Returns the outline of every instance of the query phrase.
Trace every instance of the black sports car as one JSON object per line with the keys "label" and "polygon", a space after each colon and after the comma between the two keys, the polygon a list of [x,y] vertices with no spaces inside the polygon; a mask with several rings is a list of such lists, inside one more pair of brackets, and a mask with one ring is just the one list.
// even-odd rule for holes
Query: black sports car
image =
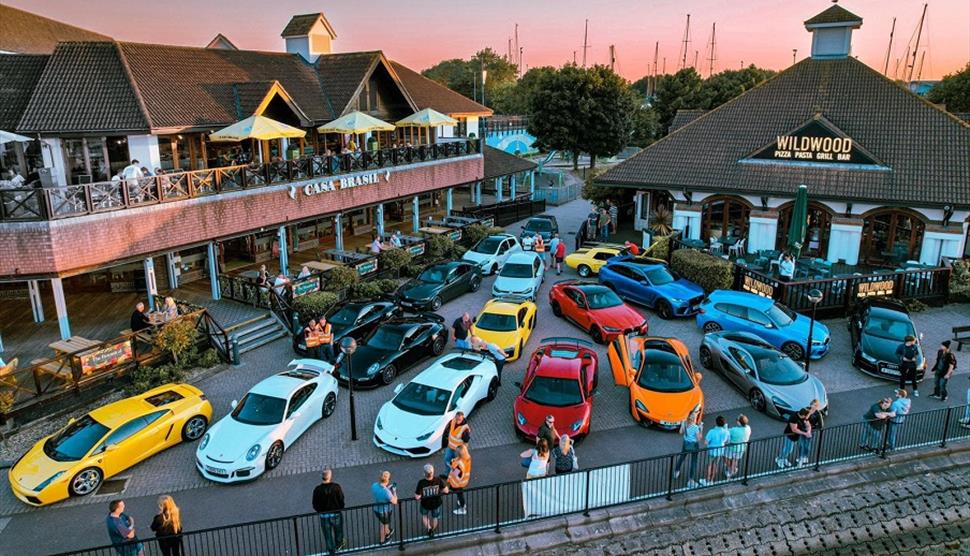
{"label": "black sports car", "polygon": [[849,316],[849,329],[853,351],[853,365],[864,372],[882,378],[897,380],[900,374],[899,361],[896,350],[903,343],[906,336],[916,337],[918,350],[916,378],[921,382],[925,372],[926,364],[919,338],[905,305],[895,299],[876,298],[861,300]]}
{"label": "black sports car", "polygon": [[[326,317],[331,326],[335,345],[345,336],[349,336],[359,341],[368,335],[380,324],[388,319],[403,315],[401,310],[393,301],[376,301],[372,302],[355,302],[338,305]],[[306,349],[304,334],[294,334],[293,341],[293,351],[302,357],[313,357]]]}
{"label": "black sports car", "polygon": [[444,318],[434,313],[421,313],[414,316],[394,318],[382,323],[366,339],[359,343],[357,349],[351,357],[350,365],[346,360],[340,362],[337,378],[341,384],[346,384],[348,377],[348,367],[352,367],[352,375],[355,387],[374,387],[392,383],[398,374],[426,357],[439,355],[444,351],[448,337],[448,333]]}
{"label": "black sports car", "polygon": [[415,311],[438,310],[444,302],[455,298],[464,293],[477,291],[481,285],[482,281],[481,270],[478,265],[467,261],[453,261],[432,266],[428,268],[415,279],[409,281],[400,287],[397,292],[398,303],[406,310]]}

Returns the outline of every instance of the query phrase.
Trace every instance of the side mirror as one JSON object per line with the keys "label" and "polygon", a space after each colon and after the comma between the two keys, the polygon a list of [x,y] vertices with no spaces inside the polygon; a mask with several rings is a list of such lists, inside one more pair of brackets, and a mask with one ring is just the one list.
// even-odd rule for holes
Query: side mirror
{"label": "side mirror", "polygon": [[924,336],[924,335],[921,331],[919,334],[919,339],[921,343],[922,343]]}
{"label": "side mirror", "polygon": [[394,393],[397,394],[401,394],[399,393],[403,390],[404,386],[403,384],[398,384],[394,389]]}
{"label": "side mirror", "polygon": [[111,452],[116,450],[118,446],[116,445],[118,444],[109,444],[105,446],[104,452]]}
{"label": "side mirror", "polygon": [[230,405],[233,410],[238,406],[238,401],[233,399]]}

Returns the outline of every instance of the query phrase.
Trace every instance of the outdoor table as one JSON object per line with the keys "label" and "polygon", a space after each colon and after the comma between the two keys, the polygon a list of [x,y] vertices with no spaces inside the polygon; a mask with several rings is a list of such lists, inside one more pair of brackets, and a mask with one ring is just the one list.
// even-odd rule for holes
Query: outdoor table
{"label": "outdoor table", "polygon": [[99,346],[100,342],[83,338],[79,336],[73,336],[65,340],[59,340],[48,345],[56,352],[71,355]]}
{"label": "outdoor table", "polygon": [[333,249],[329,249],[323,252],[324,254],[330,256],[332,260],[345,263],[348,262],[357,262],[372,258],[375,256],[369,253],[365,254],[352,251]]}
{"label": "outdoor table", "polygon": [[419,232],[437,235],[450,233],[453,229],[441,226],[427,226],[419,228]]}
{"label": "outdoor table", "polygon": [[702,250],[706,248],[706,245],[704,241],[695,239],[687,239],[682,241],[683,245],[689,248],[700,249]]}
{"label": "outdoor table", "polygon": [[310,261],[303,264],[309,269],[320,271],[324,272],[342,265],[338,263],[334,263],[318,261]]}

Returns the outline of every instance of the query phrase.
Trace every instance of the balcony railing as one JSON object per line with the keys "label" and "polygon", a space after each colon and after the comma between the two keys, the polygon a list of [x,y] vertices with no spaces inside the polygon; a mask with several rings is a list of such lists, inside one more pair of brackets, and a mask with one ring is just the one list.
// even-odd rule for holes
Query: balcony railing
{"label": "balcony railing", "polygon": [[67,218],[168,202],[240,190],[249,189],[320,177],[327,177],[369,170],[402,166],[420,162],[446,159],[480,153],[479,141],[450,141],[429,145],[384,149],[353,154],[303,157],[295,160],[232,166],[201,170],[169,173],[151,177],[46,188],[0,189],[0,222],[40,221]]}

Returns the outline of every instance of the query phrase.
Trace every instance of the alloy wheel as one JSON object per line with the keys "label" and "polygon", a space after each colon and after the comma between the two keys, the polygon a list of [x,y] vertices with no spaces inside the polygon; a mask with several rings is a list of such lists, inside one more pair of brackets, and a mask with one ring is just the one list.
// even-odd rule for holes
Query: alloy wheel
{"label": "alloy wheel", "polygon": [[275,442],[269,449],[266,456],[266,469],[269,470],[275,469],[280,463],[283,456],[283,445],[279,442]]}
{"label": "alloy wheel", "polygon": [[322,416],[323,418],[327,418],[333,414],[335,410],[336,402],[336,395],[331,391],[326,397],[323,403]]}
{"label": "alloy wheel", "polygon": [[75,476],[71,483],[71,491],[73,495],[80,496],[84,496],[96,491],[102,483],[102,474],[97,468],[89,468],[83,470]]}
{"label": "alloy wheel", "polygon": [[764,411],[766,407],[766,400],[763,393],[759,389],[755,389],[751,391],[749,396],[749,400],[753,408],[760,412]]}
{"label": "alloy wheel", "polygon": [[197,415],[188,420],[183,427],[183,439],[187,441],[194,441],[200,438],[204,433],[207,427],[207,422],[206,418],[200,415]]}
{"label": "alloy wheel", "polygon": [[394,365],[387,365],[381,372],[381,380],[383,384],[387,385],[391,384],[394,380],[397,374],[397,372]]}
{"label": "alloy wheel", "polygon": [[712,355],[710,351],[706,346],[702,346],[699,350],[700,361],[703,367],[707,369],[713,368],[713,362]]}
{"label": "alloy wheel", "polygon": [[722,327],[717,323],[712,321],[708,321],[710,322],[705,323],[704,328],[703,327],[705,333],[712,333],[721,331]]}

